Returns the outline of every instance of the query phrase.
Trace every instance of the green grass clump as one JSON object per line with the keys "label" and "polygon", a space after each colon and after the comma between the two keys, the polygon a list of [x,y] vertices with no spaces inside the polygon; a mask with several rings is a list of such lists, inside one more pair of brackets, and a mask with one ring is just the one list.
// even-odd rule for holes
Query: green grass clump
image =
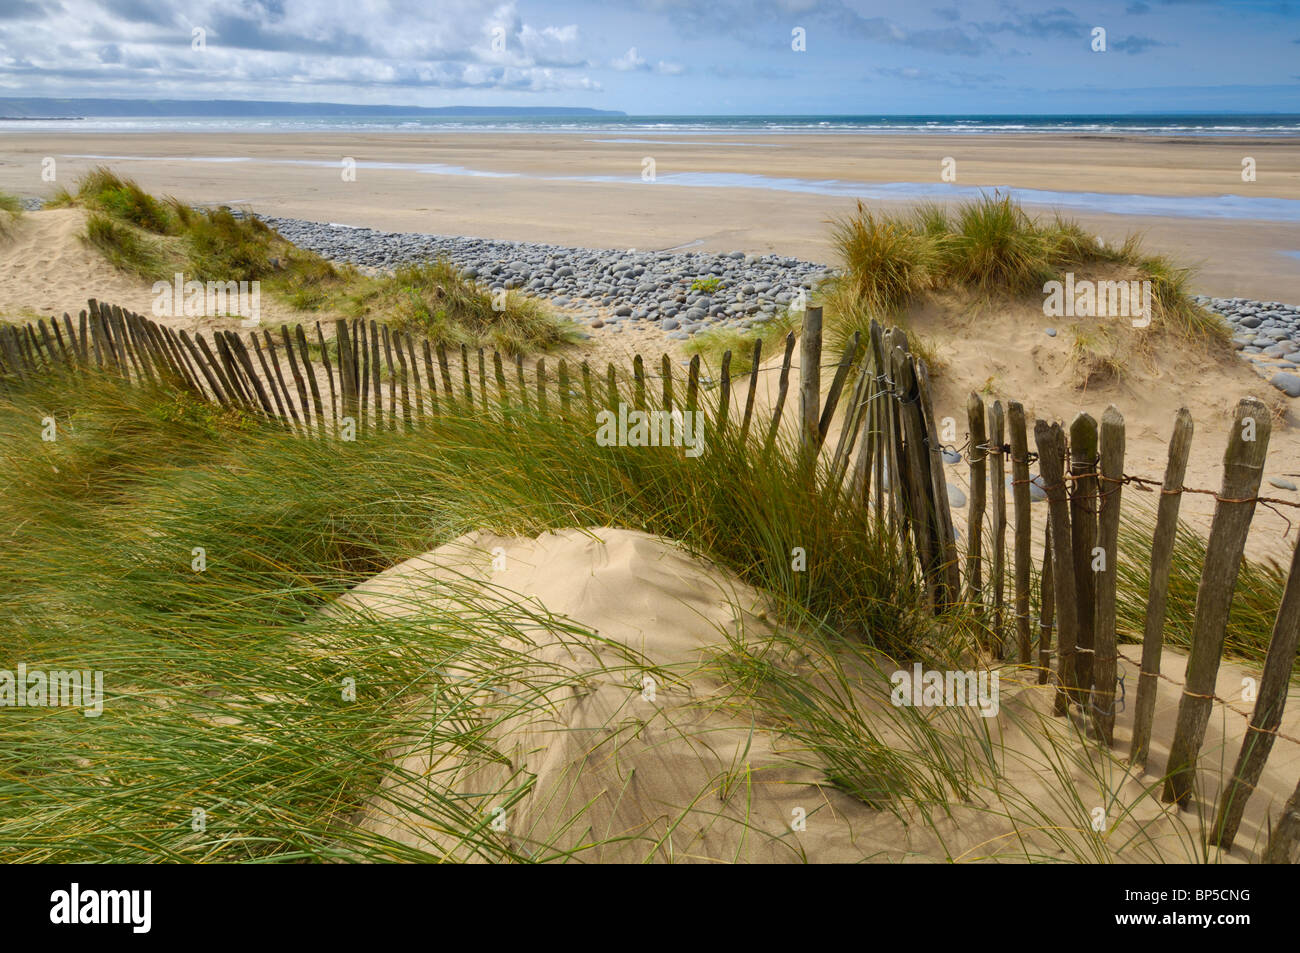
{"label": "green grass clump", "polygon": [[786,309],[774,314],[770,319],[756,323],[748,329],[729,327],[712,327],[696,334],[683,343],[683,350],[690,355],[699,354],[704,365],[716,371],[720,370],[722,358],[727,351],[731,352],[730,372],[733,377],[752,371],[754,340],[762,340],[760,359],[765,361],[782,350],[787,333],[793,331],[797,332],[802,320],[800,315]]}
{"label": "green grass clump", "polygon": [[178,221],[167,201],[158,199],[146,192],[133,180],[121,177],[106,167],[97,167],[80,178],[73,193],[61,188],[45,206],[51,208],[79,206],[157,235],[176,234]]}
{"label": "green grass clump", "polygon": [[827,330],[844,340],[874,319],[896,324],[911,303],[924,291],[964,289],[986,299],[998,296],[1025,296],[1040,293],[1044,284],[1070,271],[1125,266],[1152,283],[1153,320],[1172,334],[1199,344],[1222,344],[1231,336],[1226,323],[1193,304],[1188,291],[1192,272],[1158,256],[1146,256],[1140,249],[1140,236],[1130,235],[1121,245],[1107,245],[1075,222],[1057,215],[1047,222],[1030,217],[1012,197],[994,192],[958,206],[952,211],[930,202],[902,216],[877,213],[858,202],[856,213],[835,222],[833,235],[841,272],[828,288]]}
{"label": "green grass clump", "polygon": [[1189,287],[1193,274],[1191,269],[1175,265],[1165,256],[1142,257],[1139,266],[1144,278],[1151,281],[1153,321],[1159,321],[1180,336],[1190,340],[1206,344],[1226,345],[1231,340],[1232,330],[1226,321],[1196,304],[1190,297]]}
{"label": "green grass clump", "polygon": [[931,234],[917,231],[907,222],[876,215],[859,202],[856,215],[839,220],[834,226],[834,242],[842,263],[842,275],[837,281],[838,291],[843,299],[882,318],[897,314],[919,292],[933,285],[939,260],[937,237]]}
{"label": "green grass clump", "polygon": [[119,270],[149,280],[158,277],[164,268],[165,257],[158,244],[140,231],[122,223],[104,214],[96,212],[87,217],[85,240],[102,254],[107,261]]}
{"label": "green grass clump", "polygon": [[526,353],[573,341],[576,328],[554,315],[541,301],[513,291],[499,297],[460,274],[447,260],[400,267],[394,274],[369,276],[350,266],[338,266],[312,252],[298,248],[252,214],[239,215],[227,207],[196,209],[174,198],[157,199],[142,190],[138,184],[99,167],[80,179],[73,193],[61,189],[49,206],[77,206],[89,209],[86,238],[116,268],[149,281],[170,280],[176,271],[184,271],[189,279],[201,281],[263,281],[267,290],[297,309],[353,317],[365,317],[428,334],[436,344],[494,347],[509,354]]}
{"label": "green grass clump", "polygon": [[18,197],[0,191],[0,238],[8,237],[14,223],[21,215],[23,211],[22,203]]}
{"label": "green grass clump", "polygon": [[984,295],[999,293],[1018,295],[1041,289],[1043,283],[1055,277],[1057,265],[1062,264],[1055,255],[1057,249],[1044,233],[1009,196],[982,196],[959,208],[955,227],[943,249],[944,272],[948,277]]}
{"label": "green grass clump", "polygon": [[[1275,563],[1244,559],[1234,592],[1224,644],[1224,655],[1263,665],[1286,581],[1286,571]],[[1152,511],[1129,508],[1123,514],[1120,533],[1121,558],[1117,565],[1117,630],[1126,641],[1142,642],[1149,595],[1149,569],[1155,521]],[[1170,573],[1164,633],[1164,643],[1186,648],[1190,646],[1195,616],[1195,604],[1208,546],[1205,536],[1180,520],[1176,533]],[[1300,675],[1300,657],[1292,671]]]}
{"label": "green grass clump", "polygon": [[400,266],[391,274],[358,278],[346,291],[346,311],[353,316],[378,316],[397,327],[419,331],[436,342],[492,347],[512,355],[552,347],[572,340],[574,329],[554,316],[541,302],[512,291],[494,293],[462,275],[446,258],[430,262]]}
{"label": "green grass clump", "polygon": [[272,256],[279,235],[254,216],[237,217],[227,208],[199,210],[192,215],[184,231],[188,252],[188,268],[195,280],[238,281],[263,279],[272,273]]}
{"label": "green grass clump", "polygon": [[717,290],[721,284],[721,279],[714,276],[694,279],[690,286],[690,291],[694,293],[711,293]]}

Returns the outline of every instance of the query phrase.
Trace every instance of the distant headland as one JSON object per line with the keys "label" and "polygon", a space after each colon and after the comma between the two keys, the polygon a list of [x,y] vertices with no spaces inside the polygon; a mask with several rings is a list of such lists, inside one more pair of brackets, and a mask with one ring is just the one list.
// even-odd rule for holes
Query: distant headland
{"label": "distant headland", "polygon": [[276,101],[222,100],[116,99],[69,99],[0,97],[0,115],[6,119],[70,119],[112,117],[273,117],[282,116],[305,117],[446,116],[483,117],[526,116],[617,117],[627,115],[622,111],[560,106],[502,107],[460,106],[431,107]]}

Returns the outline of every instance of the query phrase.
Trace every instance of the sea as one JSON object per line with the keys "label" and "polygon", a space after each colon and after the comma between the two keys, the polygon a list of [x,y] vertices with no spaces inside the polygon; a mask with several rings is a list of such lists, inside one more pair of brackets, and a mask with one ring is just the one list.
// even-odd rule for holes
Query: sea
{"label": "sea", "polygon": [[1083,136],[1300,138],[1300,114],[1257,114],[1028,115],[748,116],[501,116],[385,115],[316,116],[123,116],[70,119],[0,119],[0,131],[206,132],[279,134],[309,132],[397,132],[424,133],[449,132],[571,133],[618,137],[633,141],[655,136],[845,134],[984,134],[1030,134]]}

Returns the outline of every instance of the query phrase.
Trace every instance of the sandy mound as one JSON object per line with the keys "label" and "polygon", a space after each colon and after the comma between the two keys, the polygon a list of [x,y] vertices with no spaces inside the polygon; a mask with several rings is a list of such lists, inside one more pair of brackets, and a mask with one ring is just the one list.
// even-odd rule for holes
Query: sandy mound
{"label": "sandy mound", "polygon": [[[1015,302],[966,311],[954,300],[930,300],[911,314],[910,327],[934,344],[944,365],[935,381],[935,415],[955,417],[960,444],[968,431],[965,403],[971,391],[983,394],[990,406],[994,399],[1022,401],[1028,418],[1031,449],[1034,418],[1059,419],[1067,425],[1082,410],[1099,421],[1107,405],[1116,405],[1126,421],[1125,472],[1162,480],[1177,408],[1187,406],[1196,425],[1185,485],[1218,491],[1222,481],[1222,459],[1236,403],[1253,394],[1275,410],[1262,494],[1300,501],[1300,495],[1268,485],[1267,480],[1300,470],[1300,433],[1294,425],[1298,408],[1232,352],[1208,353],[1170,335],[1134,329],[1126,319],[1048,318],[1033,303]],[[1250,554],[1288,560],[1296,536],[1283,540],[1287,524],[1275,513],[1260,506],[1252,524]],[[1182,499],[1181,516],[1207,532],[1214,505],[1213,497],[1189,493]],[[1131,486],[1123,490],[1128,503],[1153,502],[1155,495]],[[966,490],[970,467],[964,463],[946,470]],[[1089,353],[1081,357],[1075,341],[1081,341]],[[1294,522],[1296,511],[1284,507],[1284,514]]]}
{"label": "sandy mound", "polygon": [[[730,645],[761,653],[771,635],[758,593],[666,541],[629,531],[573,529],[521,541],[478,532],[395,567],[357,587],[335,610],[369,616],[410,616],[440,597],[440,584],[469,585],[482,593],[507,592],[535,607],[537,624],[509,639],[535,662],[535,672],[562,665],[572,678],[489,727],[486,735],[504,758],[492,763],[417,737],[394,742],[394,771],[356,822],[365,829],[459,859],[475,859],[455,833],[432,821],[419,805],[455,792],[473,816],[500,818],[498,835],[527,856],[595,861],[812,861],[1006,859],[1030,853],[1041,859],[1073,859],[1054,838],[1067,836],[1103,855],[1102,836],[1091,832],[1089,811],[1102,806],[1114,830],[1104,839],[1111,849],[1130,843],[1121,860],[1188,859],[1194,823],[1140,797],[1153,778],[1136,778],[1089,753],[1062,720],[1042,717],[1051,695],[1011,669],[1003,671],[1000,715],[984,720],[966,710],[947,724],[990,742],[1004,771],[1000,782],[977,783],[965,804],[954,798],[924,824],[915,808],[876,811],[828,784],[816,757],[737,698],[713,660]],[[1251,805],[1232,859],[1240,860],[1257,840],[1265,809],[1276,811],[1294,781],[1295,754],[1281,743]],[[884,690],[857,664],[853,707],[887,747],[904,752],[911,747]],[[1234,758],[1245,721],[1214,717],[1205,750]],[[1177,701],[1176,689],[1162,682],[1154,738],[1167,742]],[[781,660],[812,685],[824,680],[816,662],[787,653]],[[1120,713],[1116,750],[1126,750],[1132,713]],[[1224,665],[1223,692],[1240,687],[1241,669]],[[510,691],[532,698],[536,685],[522,672]],[[1078,797],[1063,796],[1058,771],[1074,776]],[[432,717],[450,704],[443,698],[422,700]],[[1165,652],[1167,670],[1181,674],[1181,656]],[[546,611],[569,622],[567,632],[546,621]],[[1151,765],[1162,766],[1166,751],[1155,745]],[[504,809],[502,790],[516,790],[516,799]],[[1295,705],[1283,730],[1296,730]],[[1133,838],[1138,824],[1149,822],[1148,833]]]}
{"label": "sandy mound", "polygon": [[55,209],[26,213],[16,222],[10,240],[0,239],[0,315],[11,319],[56,316],[68,313],[75,318],[90,298],[112,302],[149,315],[152,298],[147,285],[116,270],[96,251],[81,240],[85,227],[85,213],[77,209]]}
{"label": "sandy mound", "polygon": [[[0,238],[0,320],[26,321],[41,317],[61,317],[66,312],[75,319],[90,298],[114,304],[173,327],[191,330],[213,327],[241,329],[238,317],[177,317],[153,315],[152,283],[118,271],[95,249],[84,241],[86,213],[82,209],[68,208],[27,212],[18,219],[9,238]],[[321,316],[297,312],[264,294],[261,299],[262,323],[274,326],[289,321],[310,324]]]}
{"label": "sandy mound", "polygon": [[[1269,477],[1300,477],[1300,402],[1286,398],[1232,352],[1210,353],[1158,331],[1146,340],[1122,319],[1109,322],[1094,318],[1047,318],[1033,302],[1006,302],[978,307],[962,295],[925,298],[908,316],[908,331],[921,336],[942,364],[932,376],[934,410],[939,421],[953,417],[957,448],[964,445],[969,431],[966,404],[971,391],[983,395],[987,404],[1017,400],[1025,406],[1031,451],[1035,418],[1069,422],[1082,410],[1099,421],[1107,405],[1115,404],[1126,420],[1126,473],[1162,480],[1176,411],[1185,405],[1191,413],[1196,427],[1184,485],[1218,491],[1222,478],[1222,457],[1236,404],[1241,398],[1254,395],[1275,411],[1262,495],[1300,502],[1300,494],[1268,484]],[[1288,563],[1296,535],[1283,538],[1288,523],[1274,511],[1258,507],[1247,553]],[[769,349],[759,372],[753,426],[765,432],[778,396],[783,344]],[[796,341],[783,415],[786,433],[795,434],[799,409],[800,344]],[[1207,533],[1214,506],[1212,497],[1191,493],[1184,496],[1180,517]],[[855,378],[849,377],[823,449],[828,456],[837,445]],[[821,388],[824,402],[841,353],[827,344],[822,355]],[[962,463],[945,467],[945,476],[969,498],[969,466],[964,453]],[[741,416],[750,381],[748,375],[732,383],[732,420]],[[1128,505],[1155,501],[1155,495],[1132,485],[1123,490]],[[1076,333],[1088,344],[1094,358],[1081,360],[1073,349]],[[1045,506],[1035,506],[1036,546],[1040,548]],[[966,508],[954,508],[954,523],[965,536]],[[1280,511],[1295,524],[1298,511],[1285,506]],[[986,511],[986,540],[992,528]],[[1008,526],[1012,518],[1008,493]]]}

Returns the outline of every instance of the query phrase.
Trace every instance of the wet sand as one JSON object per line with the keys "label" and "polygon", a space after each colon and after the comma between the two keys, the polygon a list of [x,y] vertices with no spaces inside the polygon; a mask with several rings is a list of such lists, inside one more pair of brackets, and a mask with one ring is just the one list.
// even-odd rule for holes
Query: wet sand
{"label": "wet sand", "polygon": [[[833,262],[827,222],[852,210],[856,196],[867,195],[872,206],[895,208],[914,203],[916,196],[961,198],[977,188],[1009,187],[1049,194],[1033,197],[1066,203],[1065,213],[1111,242],[1141,230],[1150,249],[1197,268],[1194,290],[1214,295],[1300,302],[1300,143],[1294,140],[1148,139],[1130,137],[846,135],[647,135],[478,133],[434,134],[87,134],[36,132],[8,134],[0,144],[0,189],[28,196],[48,195],[54,187],[40,180],[42,158],[55,157],[59,183],[69,183],[93,164],[107,164],[153,191],[196,202],[248,205],[264,213],[398,230],[548,242],[591,247],[735,249]],[[1256,162],[1256,182],[1241,181],[1245,156]],[[943,159],[955,160],[956,183],[942,182]],[[344,157],[355,160],[355,181],[344,180]],[[654,181],[643,180],[647,158],[654,161]],[[1052,205],[1026,205],[1037,214],[1052,214]],[[1226,208],[1248,217],[1213,217]]]}

